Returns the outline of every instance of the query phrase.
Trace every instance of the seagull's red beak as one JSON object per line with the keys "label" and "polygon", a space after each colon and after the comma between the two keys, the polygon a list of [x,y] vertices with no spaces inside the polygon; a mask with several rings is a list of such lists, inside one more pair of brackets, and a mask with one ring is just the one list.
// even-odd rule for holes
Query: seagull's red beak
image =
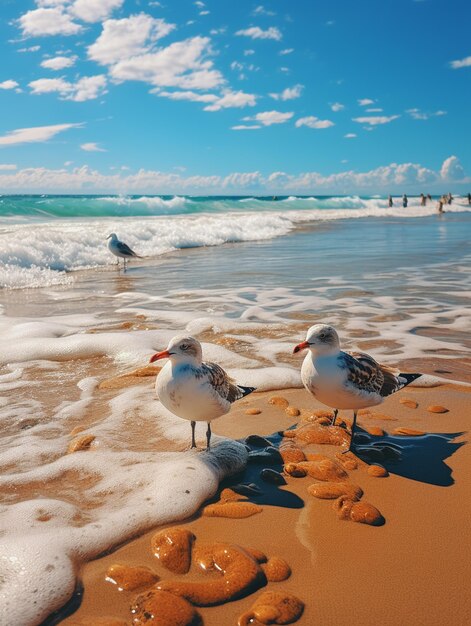
{"label": "seagull's red beak", "polygon": [[150,359],[150,363],[152,363],[158,360],[166,358],[169,358],[170,354],[168,350],[163,350],[165,351],[162,351],[153,355]]}
{"label": "seagull's red beak", "polygon": [[303,342],[295,346],[293,350],[293,353],[296,353],[309,347],[310,344],[306,341]]}

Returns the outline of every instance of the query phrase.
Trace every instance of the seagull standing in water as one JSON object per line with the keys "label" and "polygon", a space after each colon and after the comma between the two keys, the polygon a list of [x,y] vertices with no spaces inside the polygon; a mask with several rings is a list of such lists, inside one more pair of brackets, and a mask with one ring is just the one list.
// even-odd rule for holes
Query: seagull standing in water
{"label": "seagull standing in water", "polygon": [[192,448],[196,448],[195,433],[196,421],[207,421],[207,449],[210,449],[211,431],[211,421],[229,412],[232,404],[255,390],[255,388],[237,385],[219,365],[209,362],[202,362],[202,346],[195,338],[188,336],[177,336],[172,339],[168,345],[167,349],[152,356],[150,360],[151,363],[161,359],[169,359],[156,378],[156,392],[161,403],[170,411],[179,417],[191,421],[192,435]]}
{"label": "seagull standing in water", "polygon": [[340,350],[339,336],[333,327],[323,324],[316,324],[307,331],[306,340],[294,347],[294,354],[307,348],[308,352],[302,364],[301,375],[304,386],[320,402],[334,409],[334,417],[332,423],[334,425],[339,409],[351,409],[354,413],[349,451],[352,447],[358,409],[379,405],[385,398],[406,386],[422,375],[417,373],[405,374],[387,366],[378,363],[368,354],[357,352],[347,352]]}
{"label": "seagull standing in water", "polygon": [[119,267],[119,258],[123,258],[123,263],[124,271],[126,271],[126,261],[130,258],[143,258],[138,255],[125,243],[119,240],[116,233],[112,233],[107,237],[108,243],[108,248],[113,255],[117,257],[117,263]]}

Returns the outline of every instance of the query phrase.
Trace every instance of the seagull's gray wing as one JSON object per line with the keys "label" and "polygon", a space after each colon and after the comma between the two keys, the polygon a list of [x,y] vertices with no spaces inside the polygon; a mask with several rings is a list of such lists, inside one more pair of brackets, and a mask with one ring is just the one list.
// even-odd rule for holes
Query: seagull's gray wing
{"label": "seagull's gray wing", "polygon": [[121,241],[117,241],[117,247],[119,251],[123,254],[134,257],[138,257],[138,255],[125,243]]}
{"label": "seagull's gray wing", "polygon": [[254,390],[254,388],[239,387],[234,380],[230,378],[223,368],[216,364],[209,362],[204,362],[201,367],[202,372],[208,377],[210,384],[216,393],[223,399],[231,403],[235,402]]}

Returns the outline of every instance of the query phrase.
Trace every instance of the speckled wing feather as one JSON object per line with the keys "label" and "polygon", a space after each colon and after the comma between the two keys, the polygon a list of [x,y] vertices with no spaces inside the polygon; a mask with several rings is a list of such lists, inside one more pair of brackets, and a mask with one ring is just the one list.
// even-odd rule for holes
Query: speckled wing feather
{"label": "speckled wing feather", "polygon": [[138,256],[126,243],[120,241],[117,243],[117,247],[121,253],[131,256],[135,257],[139,257]]}
{"label": "speckled wing feather", "polygon": [[205,376],[207,376],[211,385],[221,398],[231,403],[235,402],[254,390],[254,388],[240,387],[230,378],[223,368],[216,364],[209,362],[202,363],[201,369]]}
{"label": "speckled wing feather", "polygon": [[[348,380],[357,387],[365,391],[377,393],[384,398],[394,393],[411,382],[402,376],[399,371],[385,365],[378,363],[370,355],[359,352],[343,353],[347,355],[348,367]],[[415,379],[419,375],[414,375]]]}
{"label": "speckled wing feather", "polygon": [[341,362],[343,369],[346,369],[348,382],[361,391],[380,394],[384,383],[384,374],[379,364],[370,356],[364,353],[354,352],[342,352],[339,358]]}

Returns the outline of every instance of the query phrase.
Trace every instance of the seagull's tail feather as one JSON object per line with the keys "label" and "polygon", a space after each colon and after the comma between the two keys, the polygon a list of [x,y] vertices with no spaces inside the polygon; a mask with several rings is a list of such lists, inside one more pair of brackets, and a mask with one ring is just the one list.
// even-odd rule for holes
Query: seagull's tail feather
{"label": "seagull's tail feather", "polygon": [[239,385],[237,385],[238,389],[242,392],[242,397],[244,397],[248,395],[256,390],[256,388],[251,387],[247,387]]}
{"label": "seagull's tail feather", "polygon": [[423,375],[419,373],[400,373],[398,377],[400,384],[400,388],[402,388],[408,385],[413,382],[421,376]]}

